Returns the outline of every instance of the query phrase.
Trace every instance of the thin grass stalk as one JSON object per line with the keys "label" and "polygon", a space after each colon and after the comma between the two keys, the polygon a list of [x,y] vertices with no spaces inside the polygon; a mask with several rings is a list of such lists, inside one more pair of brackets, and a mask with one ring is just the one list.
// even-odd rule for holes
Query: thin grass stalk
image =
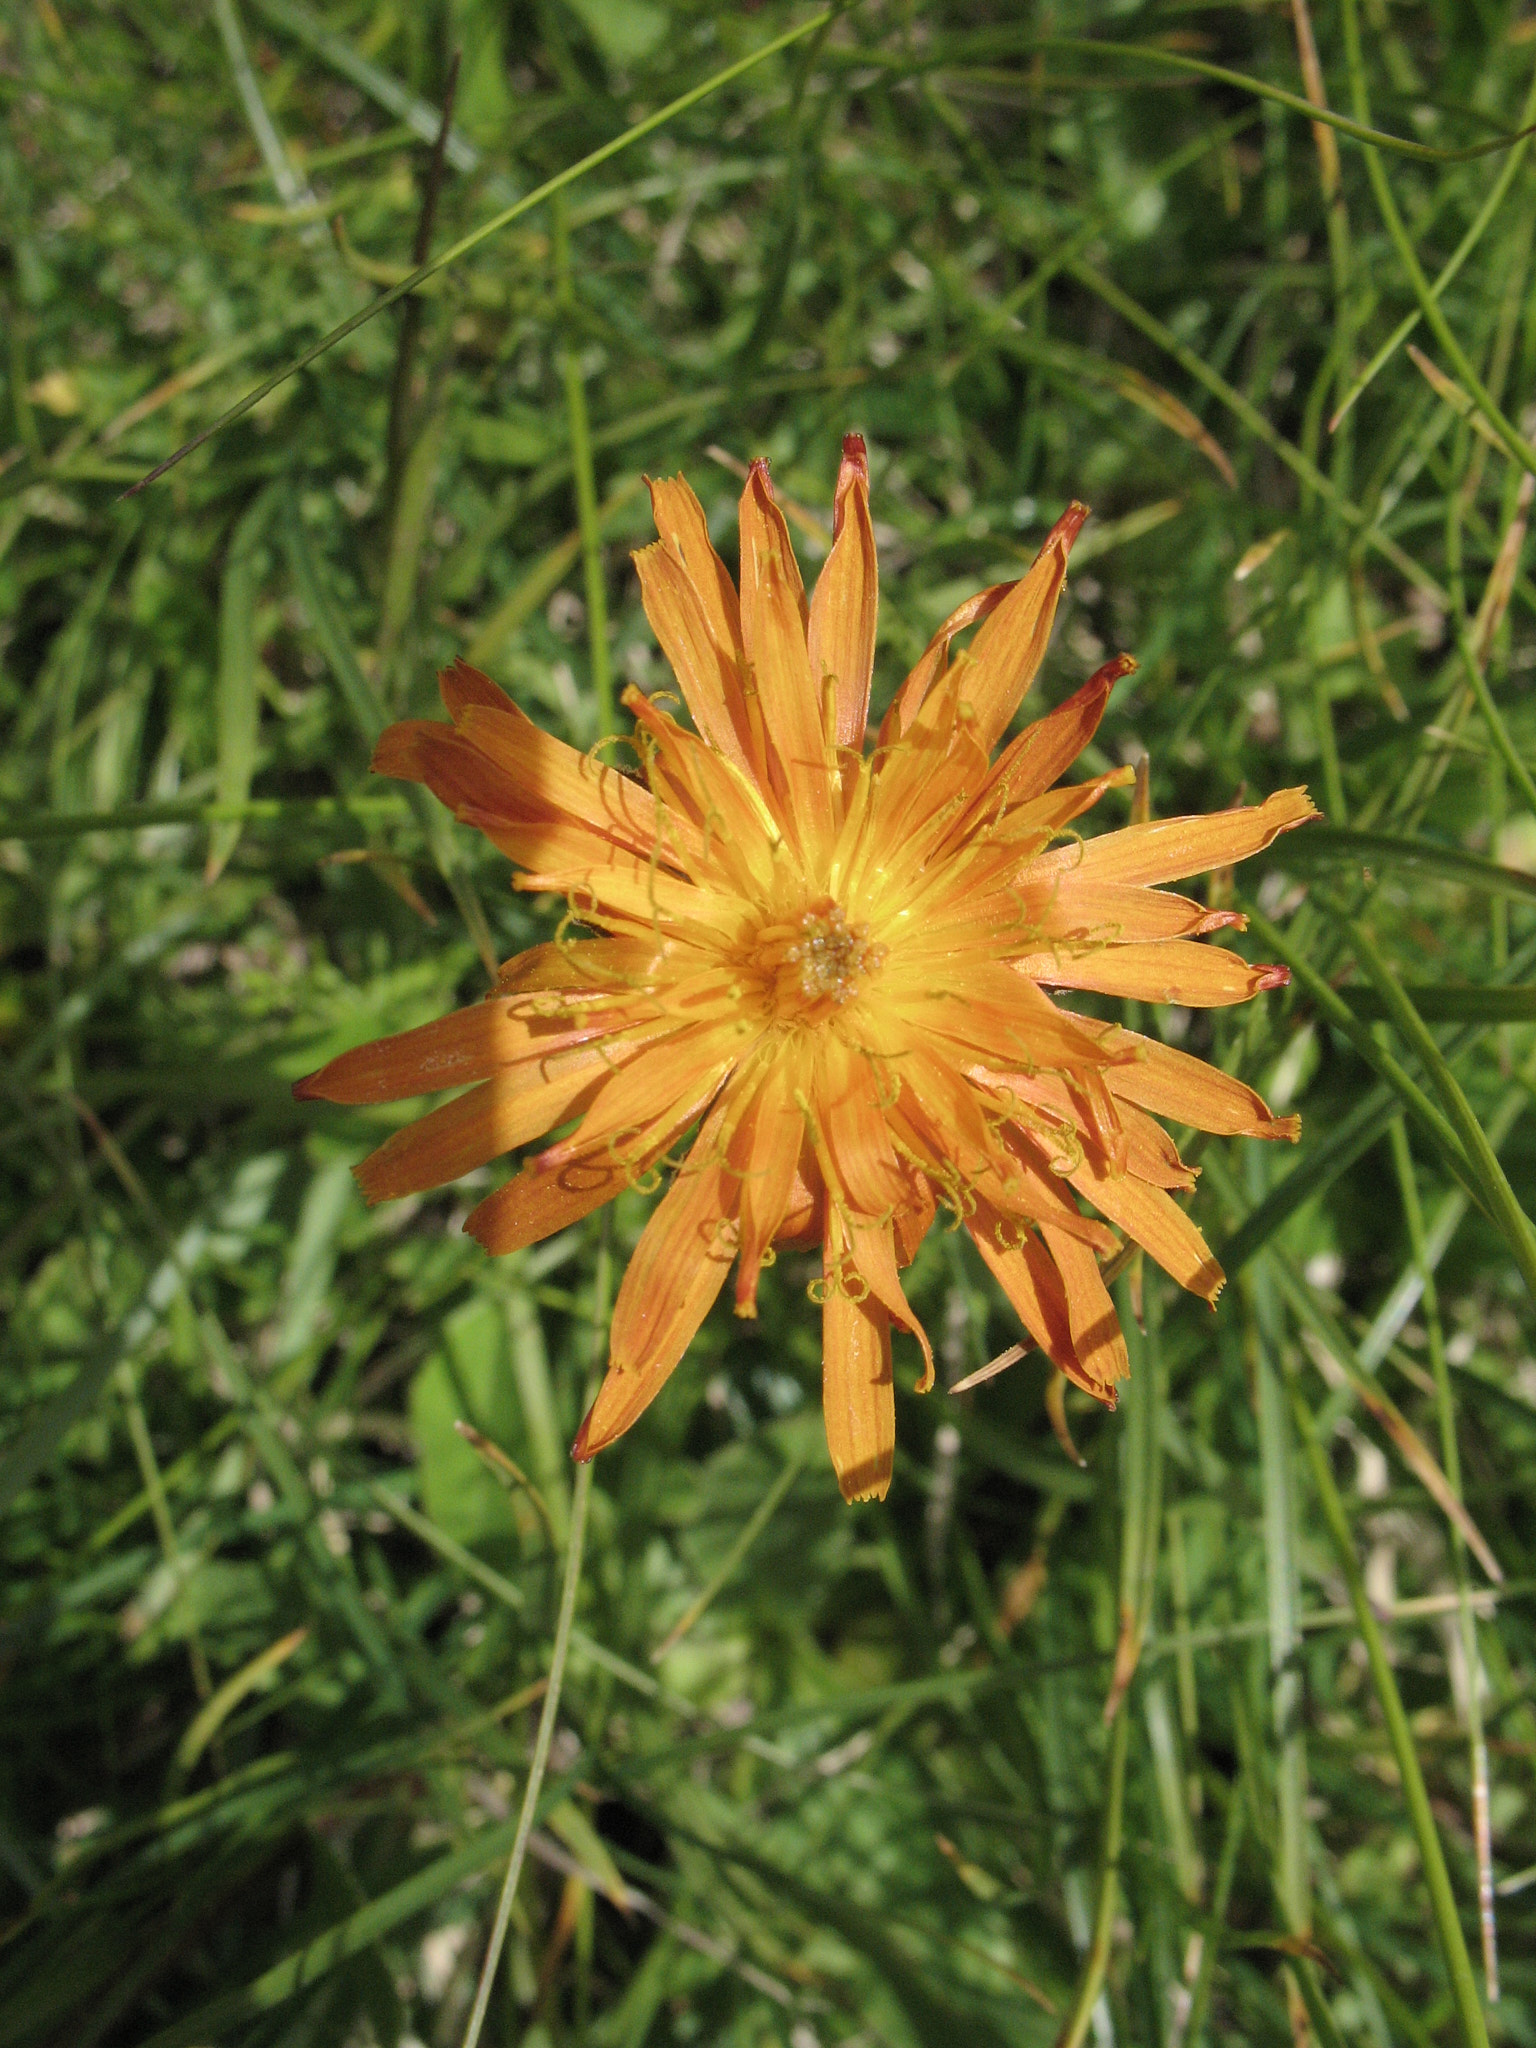
{"label": "thin grass stalk", "polygon": [[[400,485],[409,453],[410,427],[414,410],[412,389],[425,301],[415,294],[403,303],[390,392],[385,441],[386,471],[383,498],[389,519],[393,521],[400,494]],[[418,268],[429,258],[444,174],[446,145],[449,137],[462,53],[455,49],[450,59],[443,90],[440,122],[422,182],[422,194],[412,252],[412,264]]]}
{"label": "thin grass stalk", "polygon": [[548,1678],[516,1832],[463,2041],[463,2048],[476,2048],[483,2027],[538,1806],[561,1697],[578,1589],[592,1483],[592,1463],[579,1464],[574,1489],[561,1595]]}
{"label": "thin grass stalk", "polygon": [[1369,1027],[1361,1021],[1301,951],[1250,903],[1244,905],[1250,925],[1268,948],[1290,967],[1291,973],[1329,1023],[1347,1037],[1366,1063],[1387,1082],[1434,1143],[1444,1165],[1491,1219],[1496,1220],[1485,1188],[1472,1168],[1453,1125],[1392,1055],[1378,1045]]}
{"label": "thin grass stalk", "polygon": [[[1393,195],[1377,148],[1363,146],[1367,172],[1381,217],[1423,316],[1479,413],[1483,416],[1509,455],[1525,469],[1536,475],[1536,450],[1509,422],[1453,332],[1426,277]],[[1369,123],[1369,108],[1356,0],[1342,0],[1342,18],[1352,97],[1357,119]]]}
{"label": "thin grass stalk", "polygon": [[564,191],[555,194],[551,207],[555,297],[566,332],[559,362],[564,387],[580,537],[587,616],[590,672],[599,736],[606,737],[614,731],[614,701],[605,586],[590,423],[575,329],[576,305]]}
{"label": "thin grass stalk", "polygon": [[1103,1991],[1120,1899],[1119,1865],[1123,1847],[1124,1798],[1130,1718],[1121,1704],[1112,1726],[1099,1889],[1088,1952],[1068,2017],[1056,2040],[1055,2048],[1080,2048],[1092,2023],[1094,2010]]}
{"label": "thin grass stalk", "polygon": [[[1532,83],[1518,120],[1520,132],[1501,165],[1498,177],[1453,253],[1429,287],[1432,296],[1439,301],[1476,248],[1503,203],[1525,159],[1531,139],[1527,131],[1536,120],[1536,77]],[[1405,316],[1355,380],[1329,424],[1335,432],[1346,414],[1424,318],[1420,309]]]}
{"label": "thin grass stalk", "polygon": [[[1223,1838],[1213,1887],[1211,1909],[1199,1938],[1201,1943],[1183,2036],[1189,2048],[1199,2048],[1204,2038],[1219,1942],[1229,1905],[1245,1828],[1245,1803],[1239,1786],[1229,1786]],[[1176,2030],[1170,2030],[1169,2048],[1179,2048]]]}
{"label": "thin grass stalk", "polygon": [[[1305,1939],[1311,1932],[1311,1904],[1306,1817],[1307,1775],[1300,1652],[1301,1647],[1298,1508],[1292,1445],[1281,1380],[1281,1315],[1267,1261],[1259,1261],[1244,1280],[1251,1319],[1259,1446],[1272,1725],[1277,1749],[1275,1784],[1277,1843],[1273,1880],[1276,1898],[1288,1932]],[[1247,1162],[1250,1197],[1262,1200],[1267,1178],[1266,1155],[1251,1147]],[[1314,2003],[1294,1964],[1289,1971],[1294,1997]]]}
{"label": "thin grass stalk", "polygon": [[1123,1445],[1119,1640],[1103,1715],[1111,1724],[1109,1769],[1098,1892],[1087,1953],[1071,2009],[1055,2048],[1081,2048],[1103,1990],[1121,1895],[1119,1868],[1123,1845],[1124,1799],[1130,1720],[1124,1700],[1151,1617],[1161,1519],[1162,1381],[1156,1282],[1144,1289],[1145,1332],[1133,1314],[1129,1278],[1119,1286],[1119,1305],[1131,1359],[1132,1383],[1125,1405],[1127,1424]]}
{"label": "thin grass stalk", "polygon": [[1487,1136],[1436,1041],[1368,932],[1352,917],[1343,921],[1354,955],[1380,994],[1390,1019],[1426,1069],[1450,1119],[1461,1152],[1475,1176],[1481,1203],[1504,1235],[1532,1299],[1536,1303],[1536,1230],[1520,1203]]}
{"label": "thin grass stalk", "polygon": [[[1479,1921],[1486,1997],[1490,2006],[1500,2001],[1499,1972],[1492,1861],[1489,1755],[1483,1723],[1481,1693],[1482,1670],[1463,1534],[1453,1523],[1451,1533],[1453,1570],[1458,1598],[1457,1618],[1466,1678],[1466,1709],[1474,1839],[1478,1870]],[[1422,1277],[1422,1300],[1428,1348],[1435,1385],[1443,1468],[1448,1484],[1458,1501],[1462,1493],[1455,1407],[1435,1279],[1427,1254],[1426,1234],[1415,1169],[1401,1117],[1393,1122],[1389,1136],[1414,1262]]]}
{"label": "thin grass stalk", "polygon": [[1329,1537],[1343,1571],[1402,1784],[1404,1797],[1426,1880],[1437,1939],[1445,1962],[1462,2038],[1467,2048],[1488,2048],[1487,2029],[1445,1859],[1409,1723],[1387,1653],[1384,1638],[1367,1593],[1344,1506],[1308,1406],[1293,1378],[1289,1383],[1292,1408]]}

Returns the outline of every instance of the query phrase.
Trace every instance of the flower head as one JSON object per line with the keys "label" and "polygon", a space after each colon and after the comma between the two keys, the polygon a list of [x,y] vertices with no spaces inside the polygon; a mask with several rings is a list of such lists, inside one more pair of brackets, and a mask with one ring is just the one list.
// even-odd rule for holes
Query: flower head
{"label": "flower head", "polygon": [[891,1326],[916,1338],[931,1385],[932,1351],[900,1282],[941,1205],[970,1235],[1031,1337],[1074,1382],[1112,1407],[1128,1356],[1099,1264],[1125,1233],[1185,1287],[1214,1301],[1223,1275],[1175,1195],[1195,1182],[1156,1116],[1224,1135],[1295,1137],[1241,1082],[1158,1042],[1057,1006],[1047,987],[1201,1007],[1239,1003],[1287,976],[1196,940],[1240,920],[1159,886],[1246,857],[1315,813],[1303,790],[1281,792],[1257,807],[1141,824],[1084,841],[1069,829],[1127,769],[1059,786],[1132,662],[1119,656],[994,756],[1044,654],[1084,506],[1070,507],[1021,581],[983,590],[945,620],[865,748],[878,588],[864,443],[848,436],[836,490],[834,544],[808,601],[765,463],[753,464],[740,505],[740,592],[711,544],[700,503],[681,477],[650,486],[659,540],[635,555],[647,615],[676,676],[693,729],[636,690],[627,691],[643,781],[549,738],[482,674],[458,662],[440,680],[452,724],[403,722],[382,736],[373,767],[424,784],[514,861],[516,888],[565,894],[571,912],[561,936],[510,961],[487,1000],[424,1027],[348,1053],[299,1085],[300,1096],[369,1104],[466,1084],[468,1089],[386,1142],[357,1169],[370,1202],[432,1188],[570,1124],[472,1212],[465,1227],[492,1253],[524,1247],[575,1222],[627,1187],[670,1179],[624,1275],[613,1312],[609,1372],[573,1448],[585,1460],[625,1431],[657,1395],[735,1267],[735,1313],[754,1316],[760,1272],[780,1246],[820,1247],[826,1435],[845,1497],[884,1495],[894,1450]]}

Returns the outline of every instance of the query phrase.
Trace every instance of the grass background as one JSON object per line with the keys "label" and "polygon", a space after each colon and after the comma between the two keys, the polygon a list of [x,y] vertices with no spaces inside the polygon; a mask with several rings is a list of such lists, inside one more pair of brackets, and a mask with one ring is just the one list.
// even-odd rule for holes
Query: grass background
{"label": "grass background", "polygon": [[[0,415],[1,1200],[0,2043],[454,2043],[461,2037],[540,1710],[599,1304],[645,1203],[493,1264],[458,1229],[492,1175],[368,1215],[347,1169],[407,1113],[298,1108],[288,1084],[338,1050],[474,999],[494,958],[550,933],[560,906],[511,895],[499,855],[364,771],[379,722],[433,709],[435,666],[466,651],[578,746],[598,736],[607,677],[663,684],[625,551],[649,536],[641,473],[686,468],[729,552],[738,461],[768,454],[813,570],[844,429],[868,435],[883,579],[877,709],[952,603],[1023,564],[1071,496],[1094,505],[1036,702],[1055,702],[1116,648],[1137,653],[1086,766],[1149,756],[1159,814],[1308,781],[1330,819],[1214,888],[1268,919],[1254,954],[1293,962],[1292,987],[1238,1012],[1142,1019],[1302,1112],[1300,1150],[1206,1143],[1194,1211],[1236,1275],[1214,1316],[1146,1276],[1133,1382],[1116,1416],[1065,1404],[1081,1466],[1052,1434],[1037,1355],[971,1395],[900,1396],[896,1481],[884,1506],[843,1507],[823,1450],[812,1266],[786,1256],[751,1327],[713,1315],[664,1397],[597,1466],[575,1640],[536,1832],[484,2038],[497,2042],[907,2044],[1536,2041],[1536,1366],[1529,1347],[1536,860],[1536,590],[1520,566],[1536,352],[1530,26],[1499,0],[1321,5],[1313,66],[1289,6],[884,4],[863,0],[488,238],[135,498],[121,490],[411,266],[807,16],[678,0],[24,2],[0,23],[0,306],[8,358]],[[963,1241],[936,1230],[911,1278],[951,1382],[1013,1341],[1012,1323]],[[1308,95],[1410,146],[1377,151],[1305,117]],[[1463,262],[1415,333],[1436,385],[1397,332],[1468,237]],[[463,53],[442,180],[430,150],[452,51]],[[1479,1867],[1500,1940],[1501,1997],[1486,2001]],[[527,1475],[508,1485],[454,1431],[469,1419]],[[1143,1650],[1112,1727],[1103,1710],[1126,1629]],[[1392,337],[1398,343],[1335,431],[1332,412]]]}

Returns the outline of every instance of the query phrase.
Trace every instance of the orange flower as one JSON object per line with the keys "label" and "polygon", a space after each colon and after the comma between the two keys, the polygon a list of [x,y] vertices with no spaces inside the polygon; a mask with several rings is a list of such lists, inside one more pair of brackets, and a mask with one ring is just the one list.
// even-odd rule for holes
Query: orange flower
{"label": "orange flower", "polygon": [[863,441],[848,436],[836,490],[834,543],[809,602],[764,462],[753,465],[740,505],[740,595],[682,478],[650,486],[659,540],[635,555],[646,613],[674,670],[695,729],[630,689],[644,782],[548,737],[484,676],[459,662],[440,677],[452,725],[408,721],[382,736],[374,769],[425,784],[516,863],[515,887],[568,897],[568,929],[506,965],[491,996],[461,1013],[345,1055],[297,1086],[300,1097],[373,1104],[467,1083],[469,1089],[389,1139],[357,1169],[370,1202],[428,1189],[570,1125],[474,1210],[465,1227],[493,1254],[527,1246],[672,1169],[615,1300],[608,1374],[573,1448],[585,1460],[623,1433],[658,1394],[736,1264],[735,1313],[754,1316],[759,1273],[780,1245],[821,1246],[825,1417],[830,1452],[847,1499],[884,1496],[894,1449],[891,1325],[916,1337],[932,1384],[932,1352],[899,1280],[942,1204],[964,1225],[1034,1341],[1079,1385],[1112,1407],[1127,1349],[1098,1264],[1123,1231],[1185,1287],[1213,1301],[1224,1277],[1174,1195],[1195,1181],[1154,1115],[1219,1134],[1295,1138],[1297,1119],[1277,1117],[1241,1082],[1151,1039],[1056,1007],[1046,986],[1193,1006],[1235,1004],[1288,977],[1195,939],[1242,920],[1156,886],[1248,857],[1315,812],[1299,788],[1247,809],[1144,823],[1083,842],[1068,828],[1130,769],[1055,786],[1095,730],[1115,681],[1135,665],[1122,655],[991,758],[1043,658],[1084,507],[1069,507],[1022,580],[981,591],[947,619],[895,697],[872,752],[864,751],[878,585]]}

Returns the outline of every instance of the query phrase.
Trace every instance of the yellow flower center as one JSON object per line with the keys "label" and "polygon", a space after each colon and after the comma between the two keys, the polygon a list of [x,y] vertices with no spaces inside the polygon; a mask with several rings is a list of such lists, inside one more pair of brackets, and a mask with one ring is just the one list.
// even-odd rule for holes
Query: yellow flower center
{"label": "yellow flower center", "polygon": [[866,923],[849,924],[843,906],[828,897],[804,910],[796,919],[760,927],[752,948],[754,969],[762,976],[773,1012],[779,1019],[816,1023],[835,1013],[858,994],[864,981],[878,971],[887,956],[885,947],[871,941]]}

